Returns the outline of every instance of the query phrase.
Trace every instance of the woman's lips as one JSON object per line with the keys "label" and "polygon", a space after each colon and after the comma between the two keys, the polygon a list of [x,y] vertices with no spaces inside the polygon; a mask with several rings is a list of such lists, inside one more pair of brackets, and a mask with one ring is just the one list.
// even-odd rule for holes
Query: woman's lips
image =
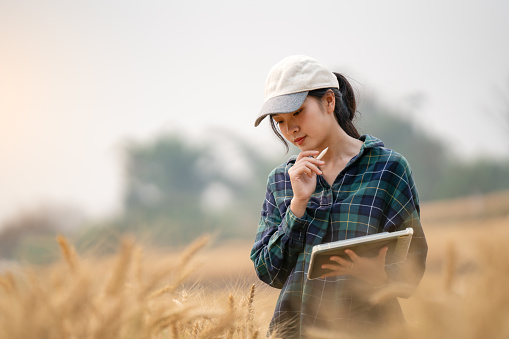
{"label": "woman's lips", "polygon": [[301,145],[306,137],[304,137],[306,136],[294,139],[294,141],[297,145]]}

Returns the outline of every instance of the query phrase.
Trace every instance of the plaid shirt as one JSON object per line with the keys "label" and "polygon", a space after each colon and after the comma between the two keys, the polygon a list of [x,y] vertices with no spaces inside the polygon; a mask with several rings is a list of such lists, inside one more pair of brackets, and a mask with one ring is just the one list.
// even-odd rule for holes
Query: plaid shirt
{"label": "plaid shirt", "polygon": [[332,327],[346,330],[353,326],[365,328],[392,319],[404,320],[396,296],[381,304],[371,305],[368,300],[370,292],[377,290],[351,276],[339,276],[313,280],[306,279],[313,245],[387,231],[391,232],[412,226],[414,234],[406,262],[402,264],[386,265],[389,282],[405,283],[415,289],[424,272],[427,250],[427,245],[420,223],[419,201],[411,170],[405,158],[384,146],[380,140],[365,134],[360,139],[364,142],[358,155],[353,158],[339,174],[331,187],[322,176],[317,176],[317,186],[309,201],[304,216],[297,218],[289,207],[293,194],[288,171],[296,160],[296,156],[291,157],[286,163],[273,170],[269,176],[266,195],[251,256],[257,274],[261,280],[273,287],[281,289],[269,331],[277,331],[286,338],[304,336],[306,329]]}

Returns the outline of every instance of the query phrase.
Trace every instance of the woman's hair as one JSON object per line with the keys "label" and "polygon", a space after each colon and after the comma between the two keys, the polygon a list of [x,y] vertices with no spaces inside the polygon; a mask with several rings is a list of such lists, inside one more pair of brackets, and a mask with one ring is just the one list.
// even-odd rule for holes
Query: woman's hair
{"label": "woman's hair", "polygon": [[[332,90],[335,96],[335,102],[334,115],[341,128],[350,136],[358,139],[360,135],[353,123],[356,112],[357,105],[353,88],[344,76],[339,73],[333,73],[337,77],[339,85],[339,90],[335,88],[326,88],[309,91],[308,96],[311,96],[320,99],[330,90]],[[270,120],[272,129],[278,138],[284,145],[287,153],[289,150],[288,143],[281,134],[277,125],[271,115]]]}

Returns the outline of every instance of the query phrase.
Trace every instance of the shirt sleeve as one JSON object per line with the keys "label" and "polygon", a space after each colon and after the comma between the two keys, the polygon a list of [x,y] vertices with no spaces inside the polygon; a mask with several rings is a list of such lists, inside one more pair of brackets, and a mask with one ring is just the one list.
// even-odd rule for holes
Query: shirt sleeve
{"label": "shirt sleeve", "polygon": [[407,298],[414,292],[423,276],[425,270],[428,246],[420,220],[420,210],[418,194],[410,168],[403,158],[402,169],[398,176],[398,184],[392,196],[388,221],[385,227],[386,230],[391,231],[403,230],[410,227],[414,230],[406,261],[399,264],[386,265],[386,270],[388,277],[390,283],[394,283],[402,286],[399,297]]}
{"label": "shirt sleeve", "polygon": [[303,251],[306,231],[309,224],[306,213],[302,218],[297,218],[289,208],[283,213],[281,213],[276,203],[274,195],[269,184],[267,187],[266,197],[263,205],[254,245],[251,251],[250,257],[254,264],[255,270],[260,279],[271,286],[277,288],[282,288],[285,282],[295,265],[297,261],[299,254]]}

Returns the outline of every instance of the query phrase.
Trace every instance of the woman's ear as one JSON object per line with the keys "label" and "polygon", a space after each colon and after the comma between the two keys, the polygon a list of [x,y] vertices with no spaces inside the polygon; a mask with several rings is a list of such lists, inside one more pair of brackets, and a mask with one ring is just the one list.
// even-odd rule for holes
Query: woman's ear
{"label": "woman's ear", "polygon": [[328,90],[325,94],[323,98],[324,98],[325,102],[326,109],[327,113],[334,113],[335,105],[335,96],[332,90]]}

